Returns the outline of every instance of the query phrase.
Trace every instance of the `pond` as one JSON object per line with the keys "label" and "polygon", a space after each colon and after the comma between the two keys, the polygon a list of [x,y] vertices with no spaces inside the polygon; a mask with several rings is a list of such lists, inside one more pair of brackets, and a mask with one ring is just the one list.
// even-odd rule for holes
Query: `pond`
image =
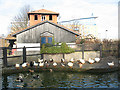
{"label": "pond", "polygon": [[[120,82],[120,78],[118,77],[120,73],[119,72],[105,73],[98,74],[84,73],[77,73],[73,72],[75,73],[69,72],[40,72],[38,73],[23,73],[8,75],[4,75],[2,79],[3,88],[118,88]],[[23,82],[17,82],[15,81],[17,77],[19,77],[20,74],[23,78]],[[39,75],[39,78],[33,78],[37,75]]]}

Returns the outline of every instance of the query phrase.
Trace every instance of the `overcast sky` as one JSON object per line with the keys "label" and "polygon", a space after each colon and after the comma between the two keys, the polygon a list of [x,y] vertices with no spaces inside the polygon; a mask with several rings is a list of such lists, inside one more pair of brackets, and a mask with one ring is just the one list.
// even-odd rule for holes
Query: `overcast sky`
{"label": "overcast sky", "polygon": [[42,6],[44,5],[44,9],[46,9],[60,13],[61,19],[60,19],[61,21],[66,20],[68,20],[76,18],[81,18],[90,17],[92,13],[96,16],[98,17],[97,20],[98,31],[99,35],[101,38],[105,38],[106,36],[106,32],[104,31],[108,30],[107,33],[107,38],[114,38],[112,39],[118,38],[118,1],[120,0],[0,0],[0,34],[5,34],[6,36],[9,32],[10,23],[12,19],[15,15],[19,13],[20,8],[21,8],[25,5],[29,5],[31,6],[33,10],[38,10],[42,8],[43,8]]}

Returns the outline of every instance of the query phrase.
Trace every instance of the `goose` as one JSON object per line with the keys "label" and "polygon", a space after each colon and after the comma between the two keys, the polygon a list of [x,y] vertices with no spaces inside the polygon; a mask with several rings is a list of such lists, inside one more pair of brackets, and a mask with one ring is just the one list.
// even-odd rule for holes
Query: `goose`
{"label": "goose", "polygon": [[22,66],[23,68],[27,67],[27,63],[23,63]]}
{"label": "goose", "polygon": [[36,68],[38,66],[38,62],[37,64],[34,60],[33,63],[33,64]]}
{"label": "goose", "polygon": [[38,62],[40,63],[43,62],[43,59],[38,58]]}
{"label": "goose", "polygon": [[80,62],[81,64],[85,64],[85,60],[84,59],[80,59]]}
{"label": "goose", "polygon": [[65,63],[63,62],[65,61],[62,57],[61,62],[61,63]]}
{"label": "goose", "polygon": [[98,62],[100,61],[100,58],[95,58],[95,61]]}
{"label": "goose", "polygon": [[73,64],[74,60],[72,57],[70,61],[71,62],[72,62]]}
{"label": "goose", "polygon": [[20,68],[20,64],[15,64],[16,69],[19,69]]}
{"label": "goose", "polygon": [[61,65],[62,67],[66,67],[65,66],[62,62]]}
{"label": "goose", "polygon": [[52,71],[54,70],[50,69],[49,68],[50,72],[54,72]]}
{"label": "goose", "polygon": [[107,63],[110,67],[114,66],[114,62],[112,61],[111,63]]}
{"label": "goose", "polygon": [[14,81],[19,82],[23,82],[23,78],[22,75],[18,75],[20,76]]}
{"label": "goose", "polygon": [[68,62],[68,65],[71,69],[73,65],[73,63],[72,62]]}
{"label": "goose", "polygon": [[41,67],[45,66],[44,65],[44,62],[40,62],[39,65]]}
{"label": "goose", "polygon": [[56,61],[55,63],[54,61],[53,66],[56,67],[57,65]]}
{"label": "goose", "polygon": [[90,64],[93,64],[95,61],[93,59],[89,58],[89,60],[88,60]]}
{"label": "goose", "polygon": [[53,62],[53,59],[50,59],[50,62]]}

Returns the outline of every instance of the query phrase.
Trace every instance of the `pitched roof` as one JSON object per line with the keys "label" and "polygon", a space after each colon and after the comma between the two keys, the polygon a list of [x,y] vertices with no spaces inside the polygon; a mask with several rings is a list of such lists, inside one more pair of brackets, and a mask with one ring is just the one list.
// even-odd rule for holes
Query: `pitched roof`
{"label": "pitched roof", "polygon": [[64,29],[65,30],[78,36],[79,36],[79,34],[71,29],[68,28],[62,25],[59,25],[59,24],[48,21],[44,21],[42,22],[41,22],[35,25],[31,26],[28,27],[18,31],[12,34],[12,36],[14,36],[21,33],[33,28],[37,26],[41,25],[45,23],[48,23],[60,28]]}
{"label": "pitched roof", "polygon": [[44,9],[39,9],[41,10],[31,11],[33,12],[28,12],[28,14],[30,14],[34,13],[35,15],[35,13],[46,14],[55,14],[59,15],[59,13],[48,10]]}

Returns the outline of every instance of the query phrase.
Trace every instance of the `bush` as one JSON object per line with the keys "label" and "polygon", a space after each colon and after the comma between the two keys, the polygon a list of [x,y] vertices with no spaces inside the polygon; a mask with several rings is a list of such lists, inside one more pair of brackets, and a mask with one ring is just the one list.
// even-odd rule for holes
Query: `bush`
{"label": "bush", "polygon": [[69,47],[68,46],[66,43],[62,43],[61,46],[54,46],[48,47],[44,44],[43,44],[41,49],[41,53],[52,53],[50,54],[59,53],[71,53],[75,51]]}

